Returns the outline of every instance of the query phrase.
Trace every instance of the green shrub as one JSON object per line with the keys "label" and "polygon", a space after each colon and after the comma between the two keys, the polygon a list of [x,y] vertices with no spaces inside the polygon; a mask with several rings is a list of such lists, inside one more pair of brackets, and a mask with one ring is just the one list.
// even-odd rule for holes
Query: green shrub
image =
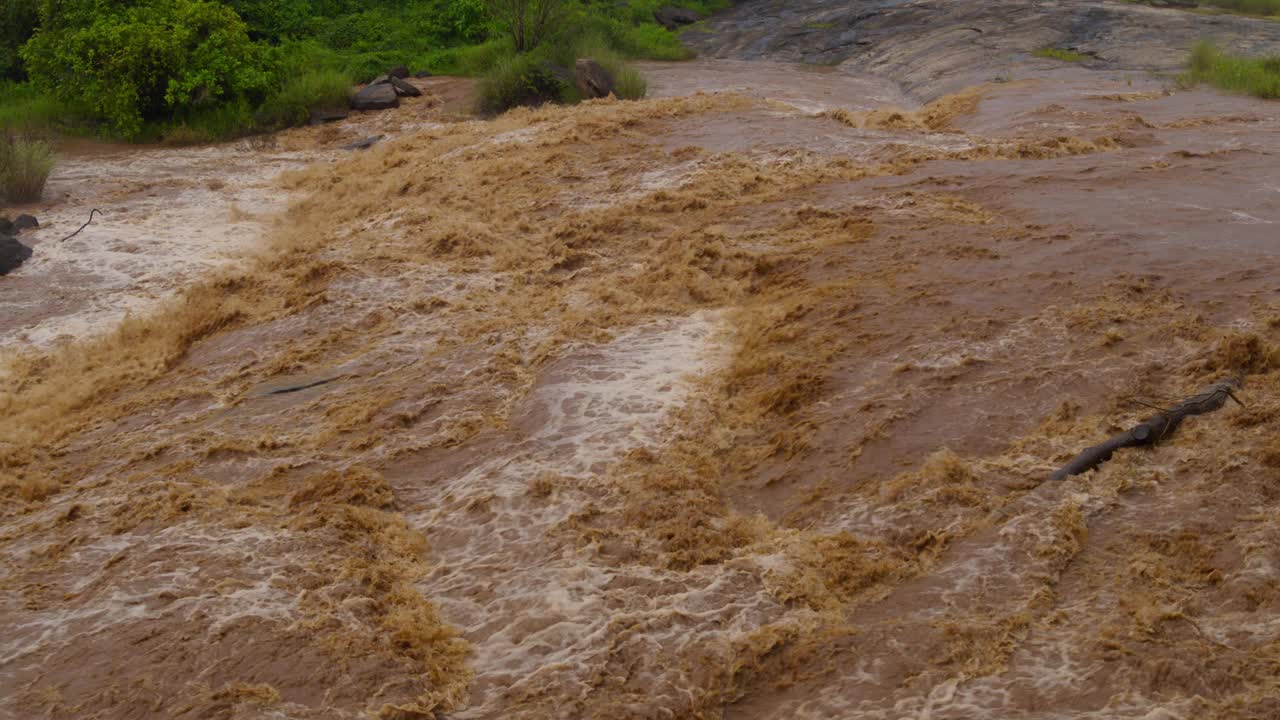
{"label": "green shrub", "polygon": [[0,139],[0,194],[9,201],[18,203],[33,202],[40,199],[48,178],[55,166],[56,160],[51,146],[44,142],[5,137]]}
{"label": "green shrub", "polygon": [[613,76],[615,83],[615,94],[619,99],[642,99],[647,91],[647,83],[638,71],[628,65],[621,53],[613,49],[606,39],[597,35],[586,35],[568,46],[568,53],[560,53],[560,59],[571,68],[577,58],[589,58],[594,60]]}
{"label": "green shrub", "polygon": [[486,114],[496,114],[518,106],[534,106],[563,100],[571,87],[555,75],[543,59],[527,53],[501,59],[480,79],[477,88],[477,111]]}
{"label": "green shrub", "polygon": [[[622,54],[611,48],[608,42],[598,34],[588,34],[573,41],[542,46],[533,52],[503,57],[482,77],[477,90],[477,110],[485,114],[496,114],[517,106],[534,106],[549,102],[573,103],[582,99],[571,78],[576,60],[580,58],[592,58],[612,75],[615,81],[615,95],[622,99],[641,99],[647,93],[647,83],[640,73],[627,64]],[[565,77],[558,77],[556,67]]]}
{"label": "green shrub", "polygon": [[118,135],[137,138],[146,122],[195,114],[208,107],[240,100],[259,102],[270,86],[272,75],[266,49],[249,41],[246,26],[229,7],[205,0],[148,0],[129,7],[110,6],[86,14],[82,5],[70,4],[82,11],[58,14],[59,4],[47,3],[42,6],[42,26],[22,50],[29,74],[41,86],[68,103],[85,103],[92,113],[105,119]]}
{"label": "green shrub", "polygon": [[1182,79],[1188,84],[1206,82],[1226,90],[1267,98],[1280,98],[1280,57],[1262,58],[1252,58],[1226,54],[1209,42],[1201,42],[1194,47],[1190,56],[1187,73]]}
{"label": "green shrub", "polygon": [[305,123],[312,110],[345,108],[351,93],[351,76],[339,70],[314,70],[301,74],[286,77],[278,92],[269,97],[257,114],[258,124],[268,127],[286,127]]}

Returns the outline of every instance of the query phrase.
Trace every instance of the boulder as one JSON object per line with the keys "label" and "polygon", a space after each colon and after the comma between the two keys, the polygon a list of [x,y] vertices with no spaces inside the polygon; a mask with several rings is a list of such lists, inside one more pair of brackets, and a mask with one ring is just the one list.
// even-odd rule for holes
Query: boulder
{"label": "boulder", "polygon": [[418,97],[423,94],[416,86],[403,79],[395,77],[391,77],[388,83],[395,91],[397,95],[404,97]]}
{"label": "boulder", "polygon": [[676,31],[681,27],[698,22],[700,18],[698,14],[691,10],[667,6],[654,11],[654,17],[656,21],[670,31]]}
{"label": "boulder", "polygon": [[388,70],[386,74],[393,78],[404,79],[410,77],[410,70],[405,66],[397,66]]}
{"label": "boulder", "polygon": [[0,235],[11,235],[15,233],[13,222],[12,222],[6,217],[0,215]]}
{"label": "boulder", "polygon": [[384,135],[377,135],[344,145],[340,146],[340,149],[347,150],[365,150],[372,147],[384,138]]}
{"label": "boulder", "polygon": [[420,79],[426,78],[433,77],[433,72],[424,69],[414,73],[413,77]]}
{"label": "boulder", "polygon": [[328,110],[322,109],[310,110],[310,125],[316,125],[330,123],[347,118],[349,114],[347,110],[339,109]]}
{"label": "boulder", "polygon": [[27,214],[22,214],[13,220],[13,226],[18,233],[26,229],[39,228],[39,221],[34,216]]}
{"label": "boulder", "polygon": [[383,74],[377,76],[368,82],[367,84],[371,86],[373,85],[390,84],[391,76],[387,74]]}
{"label": "boulder", "polygon": [[596,61],[588,58],[581,58],[575,62],[575,83],[584,98],[602,98],[611,95],[615,88],[615,81],[611,74]]}
{"label": "boulder", "polygon": [[378,110],[399,107],[400,99],[394,87],[385,83],[368,85],[351,98],[351,108],[358,110]]}
{"label": "boulder", "polygon": [[567,85],[572,85],[576,83],[575,79],[574,72],[568,68],[550,61],[544,61],[540,63],[541,69],[554,78]]}
{"label": "boulder", "polygon": [[17,268],[30,258],[33,252],[31,248],[20,242],[15,238],[5,234],[0,234],[0,276],[6,275],[13,270]]}

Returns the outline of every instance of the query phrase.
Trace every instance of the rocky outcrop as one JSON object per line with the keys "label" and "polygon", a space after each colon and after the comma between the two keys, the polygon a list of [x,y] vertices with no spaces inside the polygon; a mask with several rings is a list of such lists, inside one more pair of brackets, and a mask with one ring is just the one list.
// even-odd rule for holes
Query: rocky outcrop
{"label": "rocky outcrop", "polygon": [[1272,54],[1280,53],[1280,23],[1241,16],[1197,14],[1169,8],[1103,0],[869,0],[853,3],[840,0],[746,0],[683,34],[684,43],[703,56],[745,59],[766,59],[829,65],[847,64],[853,69],[893,79],[922,101],[968,86],[1011,75],[1025,77],[1024,69],[1047,63],[1029,55],[1038,48],[1068,48],[1090,57],[1085,66],[1121,70],[1173,72],[1183,69],[1190,47],[1206,36],[1239,53]]}
{"label": "rocky outcrop", "polygon": [[400,97],[394,87],[384,82],[368,85],[353,96],[351,100],[351,108],[358,110],[378,110],[398,107],[400,103]]}
{"label": "rocky outcrop", "polygon": [[574,76],[576,86],[584,98],[599,98],[608,97],[615,90],[615,81],[612,75],[596,61],[588,58],[576,59]]}
{"label": "rocky outcrop", "polygon": [[0,234],[0,276],[6,275],[20,266],[32,256],[32,249],[8,234]]}
{"label": "rocky outcrop", "polygon": [[686,9],[667,6],[654,11],[654,17],[657,22],[668,30],[675,31],[683,27],[697,22],[701,19],[696,12]]}
{"label": "rocky outcrop", "polygon": [[397,66],[388,70],[386,74],[393,78],[404,79],[410,77],[410,72],[407,66]]}

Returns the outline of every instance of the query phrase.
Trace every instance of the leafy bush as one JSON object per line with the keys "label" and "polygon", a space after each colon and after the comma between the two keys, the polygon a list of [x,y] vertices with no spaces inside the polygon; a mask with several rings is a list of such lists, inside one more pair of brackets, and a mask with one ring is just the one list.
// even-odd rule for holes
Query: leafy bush
{"label": "leafy bush", "polygon": [[499,60],[481,79],[477,87],[477,111],[487,114],[496,114],[517,106],[535,106],[564,99],[571,86],[558,77],[545,61],[527,53]]}
{"label": "leafy bush", "polygon": [[534,106],[549,102],[576,102],[582,99],[572,81],[573,68],[578,58],[592,58],[612,75],[615,81],[615,95],[622,99],[640,99],[647,93],[647,83],[637,71],[627,65],[623,56],[611,47],[603,37],[592,33],[572,41],[543,46],[532,52],[508,56],[500,60],[482,78],[478,88],[477,110],[486,114],[496,114],[517,106]]}
{"label": "leafy bush", "polygon": [[256,115],[257,125],[275,128],[304,124],[308,119],[312,109],[333,109],[346,108],[352,85],[351,77],[343,71],[320,69],[307,71],[296,75],[286,75],[280,89],[268,98]]}
{"label": "leafy bush", "polygon": [[30,75],[40,85],[70,104],[82,104],[93,114],[104,118],[120,136],[137,137],[146,121],[188,115],[220,103],[261,100],[272,82],[266,49],[249,41],[246,25],[229,7],[205,0],[148,0],[128,7],[110,6],[88,15],[73,13],[57,14],[61,5],[47,1],[42,7],[42,27],[21,51]]}
{"label": "leafy bush", "polygon": [[514,49],[518,52],[526,52],[537,47],[565,30],[574,14],[575,9],[570,0],[485,0],[489,11],[512,42]]}
{"label": "leafy bush", "polygon": [[1226,54],[1211,43],[1201,42],[1194,47],[1190,56],[1189,69],[1183,80],[1188,83],[1206,82],[1229,91],[1245,93],[1264,98],[1280,98],[1280,57],[1262,58],[1251,58]]}
{"label": "leafy bush", "polygon": [[8,201],[21,203],[38,201],[41,196],[48,178],[56,164],[55,156],[50,146],[43,142],[4,137],[0,139],[0,194]]}

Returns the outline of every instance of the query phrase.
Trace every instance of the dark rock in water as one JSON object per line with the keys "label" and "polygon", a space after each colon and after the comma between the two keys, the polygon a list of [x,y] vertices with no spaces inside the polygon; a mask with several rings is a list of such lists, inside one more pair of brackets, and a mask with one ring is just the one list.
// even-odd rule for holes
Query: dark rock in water
{"label": "dark rock in water", "polygon": [[11,235],[15,233],[13,222],[6,217],[0,215],[0,235]]}
{"label": "dark rock in water", "polygon": [[654,11],[654,17],[657,22],[669,30],[674,31],[683,26],[689,25],[697,22],[701,19],[698,14],[691,10],[667,6]]}
{"label": "dark rock in water", "polygon": [[362,150],[370,148],[384,138],[384,135],[377,135],[356,142],[341,146],[340,149],[349,150]]}
{"label": "dark rock in water", "polygon": [[24,263],[32,254],[32,249],[11,236],[4,234],[0,234],[0,276],[6,275]]}
{"label": "dark rock in water", "polygon": [[431,71],[423,69],[418,71],[419,72],[414,73],[413,77],[420,79],[426,78],[433,77],[433,73]]}
{"label": "dark rock in water", "polygon": [[575,66],[575,83],[584,98],[601,98],[609,96],[615,90],[615,81],[611,74],[597,62],[588,58],[577,59]]}
{"label": "dark rock in water", "polygon": [[309,123],[312,125],[324,124],[342,120],[348,117],[349,114],[347,110],[337,109],[339,110],[311,110]]}
{"label": "dark rock in water", "polygon": [[575,83],[574,72],[567,67],[548,61],[543,61],[539,66],[551,76],[567,85],[571,85]]}
{"label": "dark rock in water", "polygon": [[13,226],[16,231],[20,232],[24,230],[39,227],[39,222],[34,216],[27,214],[22,214],[13,220]]}
{"label": "dark rock in water", "polygon": [[410,73],[409,69],[404,66],[396,66],[387,71],[387,75],[393,78],[404,79],[409,77]]}
{"label": "dark rock in water", "polygon": [[358,92],[351,100],[351,108],[358,110],[378,110],[398,107],[401,102],[395,88],[388,84],[375,84],[366,87]]}
{"label": "dark rock in water", "polygon": [[414,85],[403,79],[392,77],[388,84],[393,87],[397,95],[404,97],[417,97],[422,95],[422,92]]}
{"label": "dark rock in water", "polygon": [[368,85],[373,86],[373,85],[390,84],[391,76],[386,74],[382,74],[377,76],[367,83]]}

